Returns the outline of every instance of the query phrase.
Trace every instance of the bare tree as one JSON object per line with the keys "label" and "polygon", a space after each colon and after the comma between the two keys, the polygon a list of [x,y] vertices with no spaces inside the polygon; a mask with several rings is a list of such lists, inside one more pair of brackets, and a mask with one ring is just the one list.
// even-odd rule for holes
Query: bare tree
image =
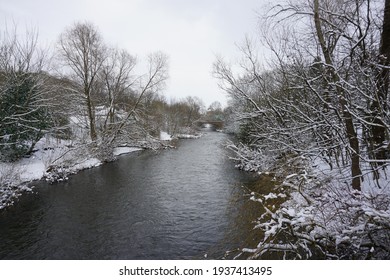
{"label": "bare tree", "polygon": [[85,108],[87,112],[88,122],[91,141],[95,141],[97,137],[94,105],[93,100],[93,90],[106,57],[105,48],[103,41],[96,27],[89,23],[77,23],[65,31],[60,35],[59,46],[60,59],[70,71],[71,80],[77,83],[79,93],[83,98]]}
{"label": "bare tree", "polygon": [[125,95],[134,84],[135,82],[135,77],[132,77],[132,72],[136,64],[136,59],[125,50],[111,49],[102,69],[100,74],[102,83],[104,84],[104,95],[107,99],[105,103],[107,106],[107,114],[104,123],[104,130],[108,130],[109,126],[115,123],[115,114],[118,107],[121,96]]}
{"label": "bare tree", "polygon": [[156,52],[148,56],[147,67],[147,73],[137,77],[134,83],[133,91],[135,92],[136,98],[134,102],[124,115],[122,119],[118,123],[115,127],[110,136],[108,143],[110,145],[117,139],[120,134],[124,132],[123,130],[132,120],[136,121],[140,121],[144,113],[143,108],[143,104],[149,97],[163,89],[168,78],[168,57],[164,54],[160,52]]}

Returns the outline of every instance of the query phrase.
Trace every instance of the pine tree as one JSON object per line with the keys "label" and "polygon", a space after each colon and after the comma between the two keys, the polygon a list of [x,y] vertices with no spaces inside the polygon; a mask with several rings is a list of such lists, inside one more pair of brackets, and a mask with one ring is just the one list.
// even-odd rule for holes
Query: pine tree
{"label": "pine tree", "polygon": [[10,73],[5,78],[1,86],[0,105],[0,160],[14,161],[22,157],[32,151],[37,141],[42,137],[44,133],[50,126],[50,117],[47,108],[43,105],[42,90],[39,85],[38,80],[38,74],[24,73]]}

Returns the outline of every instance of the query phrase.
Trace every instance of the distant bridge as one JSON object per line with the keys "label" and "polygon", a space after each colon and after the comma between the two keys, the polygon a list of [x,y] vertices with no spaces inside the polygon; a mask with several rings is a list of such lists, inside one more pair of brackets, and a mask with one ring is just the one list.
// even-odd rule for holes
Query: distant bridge
{"label": "distant bridge", "polygon": [[224,122],[222,121],[203,120],[199,120],[195,122],[194,122],[198,127],[202,127],[206,125],[211,125],[213,128],[218,129],[223,129],[224,125]]}

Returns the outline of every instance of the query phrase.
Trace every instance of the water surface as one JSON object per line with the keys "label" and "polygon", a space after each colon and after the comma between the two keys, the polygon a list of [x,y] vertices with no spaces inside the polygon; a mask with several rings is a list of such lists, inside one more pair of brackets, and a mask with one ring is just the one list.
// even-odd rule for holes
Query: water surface
{"label": "water surface", "polygon": [[45,182],[37,183],[33,194],[24,194],[15,205],[0,213],[0,259],[197,259],[206,257],[221,258],[225,251],[234,249],[241,246],[250,225],[243,226],[243,218],[248,210],[243,186],[250,185],[254,180],[253,175],[242,172],[234,168],[234,163],[227,159],[227,152],[222,145],[228,138],[224,133],[209,132],[201,139],[181,140],[177,149],[154,152],[147,151],[121,157],[115,162],[81,172],[73,176],[66,182],[51,185]]}

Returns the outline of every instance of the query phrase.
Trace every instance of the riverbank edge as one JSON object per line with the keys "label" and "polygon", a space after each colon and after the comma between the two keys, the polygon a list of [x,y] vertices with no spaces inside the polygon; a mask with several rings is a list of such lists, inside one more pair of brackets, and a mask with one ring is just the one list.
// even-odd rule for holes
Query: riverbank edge
{"label": "riverbank edge", "polygon": [[[50,183],[55,183],[68,180],[69,176],[77,174],[78,172],[100,166],[105,163],[111,162],[117,160],[119,156],[145,150],[146,148],[131,146],[121,146],[113,149],[113,156],[109,159],[100,159],[96,154],[90,153],[83,153],[73,161],[61,161],[55,164],[48,165],[45,157],[40,149],[37,150],[27,158],[21,160],[17,162],[9,163],[0,162],[0,212],[13,205],[21,195],[27,192],[32,192],[34,188],[34,182],[38,182],[44,180]],[[63,154],[70,153],[71,149],[76,150],[86,148],[84,147],[73,147],[68,150],[63,151]],[[48,150],[48,147],[42,150]]]}
{"label": "riverbank edge", "polygon": [[[13,205],[22,194],[28,192],[32,192],[34,187],[32,183],[44,180],[50,183],[55,183],[68,180],[69,176],[74,175],[81,171],[100,166],[106,163],[113,162],[123,155],[145,150],[159,150],[176,148],[175,141],[183,139],[197,139],[203,136],[202,132],[195,134],[180,134],[175,137],[168,135],[164,136],[160,135],[160,139],[153,139],[153,145],[144,141],[139,141],[135,143],[128,143],[112,148],[108,154],[102,155],[101,151],[99,147],[91,148],[91,143],[83,143],[75,144],[70,141],[64,140],[43,138],[37,143],[36,148],[33,153],[26,158],[13,163],[0,162],[0,211],[4,210],[8,207]],[[67,158],[63,157],[67,154]]]}
{"label": "riverbank edge", "polygon": [[[389,228],[390,214],[390,184],[387,180],[390,173],[389,167],[383,169],[377,181],[367,179],[363,182],[362,191],[358,193],[353,190],[345,178],[348,171],[346,166],[342,171],[331,168],[319,158],[315,159],[299,156],[291,158],[283,158],[274,163],[267,171],[256,171],[260,178],[264,176],[275,182],[273,190],[267,194],[261,190],[261,184],[257,186],[260,190],[251,192],[250,200],[258,203],[265,210],[265,214],[258,216],[253,229],[262,232],[257,238],[258,245],[242,249],[240,254],[235,258],[242,259],[278,259],[282,257],[288,259],[390,259],[390,247],[378,236],[372,236],[372,233],[382,230],[384,234],[390,234]],[[372,227],[365,227],[368,223]],[[362,240],[362,245],[357,241]]]}

